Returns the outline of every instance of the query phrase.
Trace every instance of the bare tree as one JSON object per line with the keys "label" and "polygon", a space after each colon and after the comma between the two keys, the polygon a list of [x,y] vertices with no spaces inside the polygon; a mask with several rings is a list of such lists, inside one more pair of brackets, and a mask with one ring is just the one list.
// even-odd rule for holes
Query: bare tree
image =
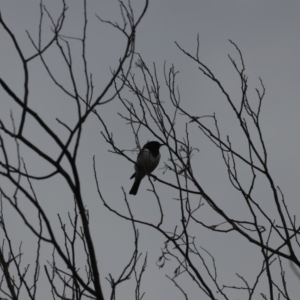
{"label": "bare tree", "polygon": [[[199,52],[199,36],[195,56],[176,43],[185,56],[192,60],[205,77],[212,81],[220,92],[236,118],[232,120],[240,130],[239,140],[243,141],[246,151],[240,151],[239,143],[233,142],[230,134],[225,135],[215,113],[208,115],[197,115],[184,107],[176,80],[177,73],[174,66],[164,66],[164,83],[159,80],[158,69],[155,64],[150,69],[140,55],[136,63],[137,73],[128,75],[124,72],[117,79],[127,87],[128,92],[123,91],[117,94],[126,111],[119,116],[131,127],[138,149],[140,149],[140,132],[146,130],[168,148],[168,158],[164,165],[164,173],[169,173],[172,180],[168,181],[150,174],[148,178],[152,187],[149,191],[156,200],[159,210],[158,222],[148,222],[132,214],[132,208],[124,190],[124,197],[128,210],[128,214],[112,207],[109,201],[101,193],[101,188],[98,184],[99,195],[106,207],[115,214],[137,225],[151,227],[165,238],[165,244],[157,263],[161,269],[170,260],[177,264],[173,276],[168,276],[186,300],[190,295],[180,284],[184,285],[187,275],[200,289],[204,299],[235,299],[242,295],[243,299],[290,299],[285,269],[282,262],[289,262],[294,276],[298,277],[300,264],[297,254],[300,245],[298,239],[300,228],[296,223],[296,215],[291,214],[280,187],[276,184],[269,169],[268,154],[261,126],[261,112],[265,91],[263,80],[259,78],[260,87],[255,89],[256,98],[249,96],[248,80],[242,52],[234,42],[229,41],[237,52],[238,60],[229,55],[229,59],[239,79],[240,97],[238,102],[226,90],[221,81],[201,59]],[[261,254],[257,262],[261,266],[254,278],[247,279],[243,274],[236,274],[240,284],[233,281],[229,286],[218,277],[218,264],[211,252],[198,241],[202,238],[195,233],[197,229],[205,228],[211,232],[211,236],[234,233],[240,236],[241,240],[254,245]],[[199,138],[203,142],[203,136],[218,149],[227,172],[229,184],[239,193],[239,197],[245,204],[245,213],[242,218],[231,213],[225,200],[219,201],[205,189],[197,177],[197,156],[199,157]],[[164,205],[155,181],[159,182],[177,192],[175,198],[179,217],[172,230],[168,226],[168,206]],[[134,159],[114,139],[103,119],[98,116],[104,127],[103,136],[112,148],[112,152],[134,163]],[[264,204],[258,191],[261,181],[269,188],[272,200]],[[219,221],[212,224],[200,219],[204,212]],[[189,132],[196,130],[202,133],[202,137]],[[265,283],[262,287],[258,287],[261,282]]]}
{"label": "bare tree", "polygon": [[[14,32],[10,28],[10,21],[5,18],[5,13],[1,10],[0,25],[10,40],[12,49],[17,52],[17,59],[22,63],[24,80],[22,96],[17,92],[14,84],[5,80],[3,76],[0,77],[0,85],[5,93],[4,97],[16,105],[16,111],[11,112],[11,125],[3,119],[0,120],[0,142],[1,152],[0,167],[1,184],[0,189],[2,243],[0,251],[0,264],[1,268],[0,283],[1,299],[24,299],[25,293],[29,299],[37,299],[37,292],[41,272],[46,273],[53,299],[104,299],[103,291],[100,281],[100,272],[89,223],[89,214],[83,197],[77,158],[83,130],[84,124],[99,107],[112,101],[124,86],[122,84],[114,93],[114,83],[121,71],[128,75],[132,65],[134,55],[136,30],[147,10],[149,0],[145,0],[143,10],[136,16],[130,2],[119,1],[121,23],[104,20],[97,15],[93,17],[99,19],[99,26],[108,24],[113,27],[125,37],[124,51],[117,64],[111,71],[110,77],[102,91],[96,93],[94,89],[93,76],[89,69],[87,50],[88,9],[86,0],[82,1],[82,12],[83,20],[81,33],[77,36],[69,36],[64,29],[68,16],[67,1],[61,0],[61,13],[56,16],[40,1],[40,16],[37,39],[27,30],[28,39],[34,48],[30,55],[26,55]],[[51,126],[41,117],[31,103],[32,87],[30,66],[38,60],[55,86],[67,99],[71,99],[76,117],[74,125],[70,125],[64,120],[57,118],[58,125],[69,134],[62,137],[61,130],[56,131],[55,126]],[[48,181],[57,176],[64,181],[74,198],[74,212],[70,213],[67,221],[59,214],[58,219],[63,235],[63,242],[58,238],[54,228],[57,221],[52,221],[36,193],[33,182]],[[22,243],[17,250],[13,245],[12,239],[7,228],[7,216],[3,208],[5,203],[9,203],[33,235],[37,238],[35,263],[29,264],[23,261]],[[117,280],[110,279],[112,290],[111,299],[115,299],[116,286],[129,279],[131,274],[138,274],[136,278],[136,293],[139,293],[139,283],[145,267],[146,258],[140,272],[137,268],[137,263],[141,255],[138,250],[138,232],[133,222],[133,230],[135,238],[135,245],[132,257]],[[20,151],[24,148],[43,160],[51,171],[39,177],[27,171],[26,163]],[[65,86],[58,78],[47,59],[47,52],[54,48],[67,71],[71,84]],[[32,121],[56,146],[59,151],[51,154],[33,139],[35,138],[26,133],[28,125]],[[53,247],[52,258],[48,258],[48,266],[41,262],[42,244],[49,244]],[[44,34],[46,21],[51,24],[52,37],[45,42]],[[24,201],[38,216],[37,221],[24,212]],[[74,40],[80,47],[80,56],[76,55],[71,43]],[[83,64],[79,72],[75,65],[75,61]],[[15,143],[16,155],[11,150],[11,141]],[[79,262],[77,253],[81,251],[85,253]],[[78,76],[84,78],[84,87],[79,83]]]}
{"label": "bare tree", "polygon": [[[183,299],[192,299],[192,294],[185,286],[187,280],[193,282],[203,299],[258,299],[290,299],[285,267],[288,262],[294,275],[299,277],[297,251],[300,245],[298,239],[300,228],[296,223],[296,216],[290,213],[282,191],[275,182],[269,169],[268,154],[261,126],[260,118],[265,89],[262,79],[255,98],[249,96],[248,79],[242,53],[236,44],[230,41],[237,53],[238,60],[228,56],[239,80],[240,98],[237,102],[225,88],[222,82],[202,60],[199,54],[199,36],[197,40],[196,55],[192,54],[176,43],[184,55],[189,58],[208,80],[215,84],[233,113],[245,147],[241,149],[230,133],[225,135],[216,114],[204,115],[189,111],[184,105],[176,82],[178,73],[174,66],[157,69],[155,64],[150,68],[140,55],[135,53],[135,40],[136,30],[146,12],[148,5],[148,0],[137,17],[130,2],[119,1],[122,23],[104,20],[101,16],[95,15],[100,24],[110,25],[125,37],[124,51],[116,67],[111,69],[110,78],[100,92],[95,91],[93,74],[89,70],[89,62],[87,53],[88,37],[88,13],[87,0],[83,1],[83,22],[81,35],[71,37],[64,28],[68,15],[67,3],[62,0],[61,13],[55,17],[41,1],[37,39],[27,31],[28,38],[34,50],[30,55],[25,54],[2,11],[0,15],[0,24],[9,38],[23,68],[24,79],[21,97],[13,84],[0,77],[0,84],[8,100],[17,107],[10,113],[10,122],[0,119],[0,145],[1,149],[0,166],[0,218],[2,243],[0,250],[0,299],[37,299],[42,273],[47,280],[52,299],[106,299],[100,279],[106,278],[110,285],[110,299],[117,299],[117,289],[121,284],[130,280],[134,281],[134,298],[140,300],[145,296],[140,287],[147,263],[147,255],[139,252],[139,229],[145,226],[150,228],[165,239],[157,265],[160,270],[171,263],[175,273],[166,275]],[[104,196],[97,166],[98,158],[93,159],[95,181],[99,197],[108,211],[131,223],[134,240],[132,255],[118,276],[104,274],[99,266],[91,231],[90,216],[82,189],[81,174],[77,159],[83,137],[84,126],[92,116],[99,121],[103,138],[111,146],[111,152],[125,158],[134,166],[135,158],[131,156],[133,148],[127,151],[114,137],[99,108],[113,100],[118,102],[122,109],[119,115],[131,129],[138,151],[141,147],[140,132],[147,130],[156,139],[167,146],[168,158],[164,163],[163,171],[169,175],[168,180],[152,175],[147,176],[151,186],[148,194],[157,202],[158,213],[152,221],[147,221],[136,215],[124,188],[123,197],[127,211],[113,207],[111,201]],[[229,277],[230,285],[219,274],[218,262],[209,246],[200,243],[199,229],[209,231],[212,237],[235,234],[243,244],[252,245],[261,254],[256,263],[261,266],[253,279],[237,272],[237,280]],[[225,201],[220,201],[198,179],[197,157],[201,157],[199,142],[200,137],[203,144],[204,138],[217,149],[227,171],[228,183],[236,190],[246,210],[242,217],[229,210]],[[48,124],[31,104],[32,85],[29,65],[36,61],[40,62],[54,86],[68,99],[72,101],[74,109],[73,126],[64,119],[56,118],[58,128]],[[60,214],[53,221],[35,189],[35,184],[42,182],[49,183],[54,177],[62,180],[73,199],[73,207],[66,217]],[[15,246],[14,237],[10,235],[6,210],[8,203],[36,239],[34,250],[35,258],[33,263],[24,262],[23,244]],[[71,85],[64,85],[55,73],[47,59],[47,53],[54,47],[68,72]],[[32,122],[55,144],[57,151],[49,152],[31,136],[27,135],[26,129]],[[32,174],[22,154],[24,150],[32,153],[37,163],[41,160],[47,164],[48,173],[41,175]],[[272,196],[267,206],[260,201],[259,186],[262,181],[268,187]],[[171,194],[170,198],[163,201],[157,182],[165,186]],[[45,20],[51,23],[52,37],[44,42]],[[176,219],[167,212],[171,199],[177,211]],[[42,258],[46,245],[51,245],[52,252],[46,257],[47,265]],[[80,56],[74,54],[72,41],[80,45]],[[35,212],[35,219],[25,211],[24,204]],[[75,66],[79,60],[81,64],[80,72]],[[58,238],[57,225],[63,238]],[[78,80],[78,76],[84,79],[84,85]],[[132,72],[134,61],[137,73]],[[163,81],[159,80],[160,71],[163,75]],[[190,132],[202,133],[198,137]],[[203,213],[210,217],[203,219]]]}

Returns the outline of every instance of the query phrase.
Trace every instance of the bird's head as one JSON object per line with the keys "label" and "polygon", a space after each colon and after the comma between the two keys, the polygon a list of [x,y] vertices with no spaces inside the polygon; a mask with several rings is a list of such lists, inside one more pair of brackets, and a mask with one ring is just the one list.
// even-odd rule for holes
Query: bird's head
{"label": "bird's head", "polygon": [[156,141],[150,141],[152,142],[148,142],[144,147],[145,148],[156,150],[159,150],[161,146],[164,146],[164,144],[162,144]]}

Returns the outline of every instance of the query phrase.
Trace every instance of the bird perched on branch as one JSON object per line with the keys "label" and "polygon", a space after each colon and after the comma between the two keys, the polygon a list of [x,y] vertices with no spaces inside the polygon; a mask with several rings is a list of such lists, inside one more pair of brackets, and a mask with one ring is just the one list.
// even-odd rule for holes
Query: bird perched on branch
{"label": "bird perched on branch", "polygon": [[135,166],[135,172],[131,177],[130,179],[135,178],[135,180],[129,194],[134,195],[136,195],[140,184],[142,180],[145,176],[150,174],[157,166],[159,164],[160,158],[161,156],[159,151],[160,147],[164,145],[156,141],[152,141],[147,143],[146,143],[138,155],[137,160]]}

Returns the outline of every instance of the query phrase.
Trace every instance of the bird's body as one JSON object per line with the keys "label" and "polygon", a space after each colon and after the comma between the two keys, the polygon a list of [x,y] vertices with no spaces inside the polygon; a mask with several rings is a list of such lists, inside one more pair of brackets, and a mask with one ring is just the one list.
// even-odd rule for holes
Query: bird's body
{"label": "bird's body", "polygon": [[160,156],[159,148],[164,144],[161,144],[155,141],[151,141],[144,145],[137,158],[137,160],[135,166],[135,173],[130,177],[132,178],[130,179],[135,178],[134,184],[133,185],[129,193],[129,194],[136,195],[141,181],[145,176],[150,174],[156,168],[159,163],[161,155]]}

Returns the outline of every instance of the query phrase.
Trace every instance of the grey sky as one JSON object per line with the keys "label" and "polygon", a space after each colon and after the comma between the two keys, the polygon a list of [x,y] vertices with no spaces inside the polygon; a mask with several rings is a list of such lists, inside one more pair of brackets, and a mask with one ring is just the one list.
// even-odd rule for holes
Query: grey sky
{"label": "grey sky", "polygon": [[[180,71],[178,82],[184,107],[198,115],[216,113],[221,123],[224,136],[232,132],[232,139],[240,149],[244,148],[236,122],[220,92],[176,46],[174,40],[191,53],[196,53],[196,39],[198,33],[200,38],[200,57],[211,69],[238,102],[240,82],[226,54],[238,59],[238,54],[228,40],[233,40],[240,48],[243,54],[251,92],[254,97],[255,88],[259,86],[258,76],[262,78],[266,89],[266,96],[262,110],[262,128],[269,154],[270,169],[277,184],[281,187],[292,212],[299,212],[300,177],[299,162],[300,118],[299,84],[300,70],[300,40],[299,1],[259,0],[185,0],[150,0],[149,8],[137,31],[136,49],[150,67],[155,61],[159,78],[163,79],[163,62],[167,61],[167,66],[175,65],[175,69]],[[92,156],[96,155],[97,167],[100,185],[107,200],[114,208],[125,211],[121,186],[128,192],[132,183],[129,179],[133,172],[133,167],[128,161],[107,152],[109,148],[100,134],[101,125],[92,118],[85,125],[78,163],[81,169],[83,191],[90,214],[91,226],[99,263],[102,283],[107,297],[110,289],[105,277],[109,272],[116,276],[127,262],[133,248],[131,224],[119,219],[107,211],[99,200],[93,177]],[[94,75],[95,93],[99,93],[110,77],[109,67],[114,68],[124,48],[124,38],[115,30],[97,20],[95,13],[105,19],[121,21],[116,0],[88,0],[89,19],[88,44],[89,66]],[[260,265],[255,263],[260,251],[234,234],[214,234],[203,229],[194,228],[199,244],[211,252],[216,257],[220,282],[230,285],[239,282],[234,273],[244,274],[250,282]],[[218,151],[214,149],[207,139],[195,130],[193,134],[194,145],[201,150],[194,162],[197,175],[204,187],[226,211],[239,216],[243,214],[245,207],[230,185]],[[29,104],[50,124],[59,131],[61,138],[68,133],[54,121],[56,117],[66,120],[71,126],[76,121],[73,117],[76,112],[73,103],[54,87],[40,63],[33,62],[32,69]],[[166,272],[171,276],[175,265],[170,264],[160,271],[155,265],[164,241],[162,237],[148,228],[141,227],[141,250],[149,252],[148,266],[142,285],[146,294],[144,299],[182,299],[182,295],[165,277]],[[37,41],[39,14],[39,0],[2,0],[0,6],[4,18],[18,39],[26,55],[30,55],[33,50],[25,32],[27,28]],[[39,183],[35,187],[40,200],[50,217],[57,221],[57,212],[67,220],[67,212],[73,210],[72,196],[58,178],[46,183]],[[6,34],[0,29],[0,75],[10,84],[17,93],[22,93],[23,75],[20,63]],[[129,127],[117,114],[122,108],[116,99],[111,103],[101,107],[100,111],[120,148],[131,149],[135,147],[134,138]],[[151,186],[145,179],[141,185],[138,196],[129,198],[135,214],[141,218],[156,220],[158,209],[146,189]],[[16,240],[15,245],[24,239],[24,251],[28,260],[35,258],[29,249],[34,240],[13,212],[7,207],[7,221]],[[82,27],[82,0],[69,0],[66,28],[62,33],[72,36],[80,35]],[[177,206],[172,199],[174,192],[157,183],[170,227],[177,213]],[[39,145],[51,153],[57,150],[30,119],[25,131]],[[56,52],[50,49],[46,57],[60,82],[68,86],[64,70]],[[47,173],[48,167],[26,150],[21,150],[31,172],[41,174]],[[9,124],[9,110],[16,108],[0,88],[1,118]],[[257,191],[263,207],[268,208],[271,193],[262,182]],[[182,278],[183,286],[189,293],[190,299],[199,299],[199,292],[196,286]],[[60,0],[43,0],[52,15],[57,16],[61,8]],[[299,284],[290,271],[291,299],[297,299]],[[128,300],[133,295],[130,284],[121,288]],[[143,1],[131,2],[137,12],[141,10]],[[153,137],[145,131],[145,136],[140,138],[142,145]],[[200,218],[208,222],[216,216],[203,213]],[[47,21],[44,32],[46,41],[51,33]],[[161,167],[167,159],[167,151],[162,150]],[[263,281],[258,292],[267,291]],[[74,54],[79,55],[78,47],[74,41]],[[80,72],[82,65],[75,63],[75,68]],[[157,169],[154,174],[162,176],[162,171]],[[19,110],[13,112],[17,121]],[[164,178],[173,180],[168,172]],[[232,299],[242,299],[234,293]],[[45,246],[45,250],[50,254],[51,248]],[[59,235],[59,225],[56,221],[56,230]],[[77,78],[80,86],[82,77]]]}

